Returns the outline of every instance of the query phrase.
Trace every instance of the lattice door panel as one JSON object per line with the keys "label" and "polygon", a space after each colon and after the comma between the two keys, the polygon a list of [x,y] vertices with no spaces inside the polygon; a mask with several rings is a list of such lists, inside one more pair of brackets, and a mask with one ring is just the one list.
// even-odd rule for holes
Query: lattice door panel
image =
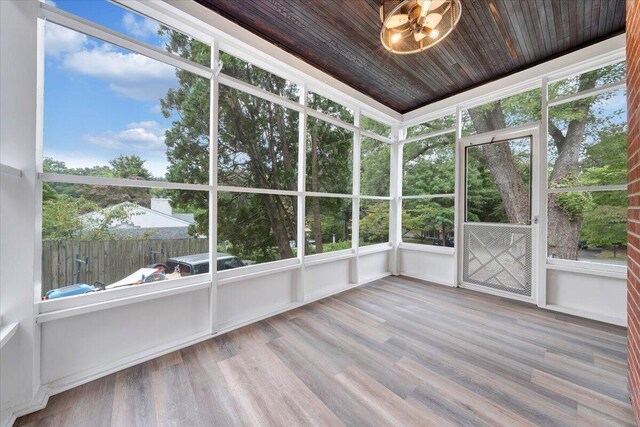
{"label": "lattice door panel", "polygon": [[520,295],[532,296],[532,231],[530,226],[519,226],[464,223],[463,280],[466,283],[479,285]]}

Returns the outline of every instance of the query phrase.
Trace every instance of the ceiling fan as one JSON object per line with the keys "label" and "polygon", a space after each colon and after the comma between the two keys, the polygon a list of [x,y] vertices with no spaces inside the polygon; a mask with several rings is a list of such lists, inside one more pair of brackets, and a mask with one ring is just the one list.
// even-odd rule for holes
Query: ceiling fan
{"label": "ceiling fan", "polygon": [[461,7],[460,0],[404,0],[400,2],[396,0],[383,0],[380,10],[380,18],[382,22],[381,41],[385,48],[395,53],[404,54],[415,53],[426,49],[438,43],[450,33],[459,21],[461,14]]}

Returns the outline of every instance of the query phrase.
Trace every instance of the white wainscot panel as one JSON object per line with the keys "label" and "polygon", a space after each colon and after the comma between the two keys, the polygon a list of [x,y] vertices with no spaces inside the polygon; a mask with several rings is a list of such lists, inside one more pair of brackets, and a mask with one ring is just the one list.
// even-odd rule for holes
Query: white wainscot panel
{"label": "white wainscot panel", "polygon": [[343,259],[315,265],[308,265],[305,269],[305,292],[305,300],[313,300],[345,289],[351,285],[351,259]]}
{"label": "white wainscot panel", "polygon": [[247,278],[218,286],[218,320],[220,329],[224,330],[234,326],[240,325],[282,310],[294,302],[295,291],[293,278],[297,270],[271,274],[265,273],[259,277]]}
{"label": "white wainscot panel", "polygon": [[451,286],[455,286],[455,257],[454,253],[436,252],[399,248],[399,268],[400,274],[410,277],[443,285]]}
{"label": "white wainscot panel", "polygon": [[360,283],[364,283],[381,278],[390,274],[389,263],[389,257],[390,251],[381,252],[366,254],[360,254],[358,271]]}
{"label": "white wainscot panel", "polygon": [[579,316],[626,326],[626,312],[627,284],[625,279],[598,275],[593,275],[570,271],[549,270],[547,272],[547,303],[550,309],[555,309]]}
{"label": "white wainscot panel", "polygon": [[206,333],[209,329],[209,314],[208,309],[209,289],[196,291],[147,301],[42,323],[41,348],[42,381],[46,384],[54,381],[53,388],[58,389],[114,368],[123,366],[141,358],[146,354],[153,354],[186,341],[195,336]]}

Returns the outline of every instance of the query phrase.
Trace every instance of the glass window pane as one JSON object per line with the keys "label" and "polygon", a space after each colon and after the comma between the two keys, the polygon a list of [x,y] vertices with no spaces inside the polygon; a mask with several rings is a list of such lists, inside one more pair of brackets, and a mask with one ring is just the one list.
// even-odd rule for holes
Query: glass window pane
{"label": "glass window pane", "polygon": [[363,115],[360,121],[360,129],[371,132],[389,138],[391,137],[391,126],[387,125]]}
{"label": "glass window pane", "polygon": [[455,184],[455,137],[453,133],[443,135],[403,145],[403,195],[449,194],[454,192]]}
{"label": "glass window pane", "polygon": [[237,257],[246,265],[251,265],[295,257],[297,244],[296,239],[297,233],[296,224],[297,206],[296,197],[265,194],[218,192],[218,251]]}
{"label": "glass window pane", "polygon": [[505,141],[467,147],[466,188],[466,222],[504,223],[529,225],[531,217],[531,138],[520,138]]}
{"label": "glass window pane", "polygon": [[363,199],[360,203],[360,221],[359,225],[360,239],[359,245],[363,246],[381,243],[387,243],[389,240],[389,200],[369,200]]}
{"label": "glass window pane", "polygon": [[626,191],[604,191],[602,192],[571,192],[550,194],[548,201],[548,257],[553,258],[622,265],[626,265],[627,249],[627,196]]}
{"label": "glass window pane", "polygon": [[331,252],[348,249],[352,248],[352,200],[345,198],[307,197],[305,202],[306,206],[306,221],[305,232],[307,245],[305,254],[309,255],[314,254]]}
{"label": "glass window pane", "polygon": [[[210,46],[156,21],[125,8],[119,6],[113,2],[105,0],[82,1],[74,0],[54,0],[46,3],[70,13],[126,35],[140,41],[154,46],[208,67],[211,65]],[[51,48],[60,53],[72,53],[83,47],[81,42],[84,37],[71,37],[71,33],[60,30],[61,26],[46,32],[45,41]]]}
{"label": "glass window pane", "polygon": [[360,175],[361,194],[371,196],[388,196],[390,189],[390,145],[364,136],[361,140],[361,177]]}
{"label": "glass window pane", "polygon": [[208,192],[167,190],[51,183],[43,183],[42,238],[43,242],[42,267],[42,291],[44,297],[50,291],[72,285],[85,284],[82,288],[64,289],[49,295],[50,298],[61,297],[73,292],[98,291],[102,285],[109,289],[154,281],[167,280],[189,275],[207,273],[209,264],[208,235],[209,224],[208,211]]}
{"label": "glass window pane", "polygon": [[438,246],[454,247],[454,214],[455,210],[453,197],[447,197],[445,198],[413,199],[403,201],[402,224],[402,242],[414,243]]}
{"label": "glass window pane", "polygon": [[300,101],[300,90],[299,86],[283,78],[264,70],[236,57],[221,51],[220,56],[223,65],[222,69],[222,73],[240,80],[285,98],[298,102]]}
{"label": "glass window pane", "polygon": [[81,46],[73,51],[61,51],[46,38],[45,47],[44,140],[45,172],[137,179],[153,179],[192,183],[209,183],[209,101],[210,81],[206,79],[137,54],[63,28],[47,22],[45,32],[65,31],[69,38],[81,37]]}
{"label": "glass window pane", "polygon": [[626,71],[626,62],[624,61],[607,66],[571,77],[555,82],[549,84],[549,100],[556,98],[566,96],[587,90],[599,87],[625,79]]}
{"label": "glass window pane", "polygon": [[298,137],[299,113],[276,104],[220,84],[219,113],[218,167],[218,180],[221,185],[288,190],[297,191]]}
{"label": "glass window pane", "polygon": [[353,132],[344,129],[334,125],[308,116],[307,129],[307,168],[306,183],[307,191],[343,194],[352,194],[353,140]]}
{"label": "glass window pane", "polygon": [[549,163],[549,188],[555,188],[581,186],[626,184],[627,172],[627,129],[626,118],[627,114],[625,89],[622,88],[595,96],[551,107],[549,113],[548,159]]}
{"label": "glass window pane", "polygon": [[455,127],[455,114],[451,114],[438,119],[434,120],[407,128],[407,138],[423,135],[442,130],[453,128]]}
{"label": "glass window pane", "polygon": [[337,118],[347,123],[354,123],[354,119],[353,110],[350,109],[336,102],[310,91],[308,94],[307,105],[312,108],[320,112]]}
{"label": "glass window pane", "polygon": [[537,88],[530,91],[522,93],[505,98],[486,104],[462,111],[462,135],[467,136],[525,124],[541,120],[541,90]]}

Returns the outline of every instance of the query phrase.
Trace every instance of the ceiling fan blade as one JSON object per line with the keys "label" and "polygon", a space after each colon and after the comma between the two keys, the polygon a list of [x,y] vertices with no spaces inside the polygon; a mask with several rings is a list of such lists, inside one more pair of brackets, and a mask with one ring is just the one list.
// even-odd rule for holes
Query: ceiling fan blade
{"label": "ceiling fan blade", "polygon": [[408,14],[398,14],[391,16],[385,23],[385,27],[390,28],[395,28],[402,25],[406,24],[409,20],[409,18]]}
{"label": "ceiling fan blade", "polygon": [[429,8],[430,10],[434,10],[438,8],[448,1],[446,0],[432,0]]}
{"label": "ceiling fan blade", "polygon": [[419,42],[427,36],[427,34],[423,31],[421,32],[416,32],[412,35],[414,35],[414,40],[417,42]]}
{"label": "ceiling fan blade", "polygon": [[425,26],[432,29],[436,27],[440,22],[442,19],[442,15],[437,13],[431,13],[425,17],[423,24]]}

